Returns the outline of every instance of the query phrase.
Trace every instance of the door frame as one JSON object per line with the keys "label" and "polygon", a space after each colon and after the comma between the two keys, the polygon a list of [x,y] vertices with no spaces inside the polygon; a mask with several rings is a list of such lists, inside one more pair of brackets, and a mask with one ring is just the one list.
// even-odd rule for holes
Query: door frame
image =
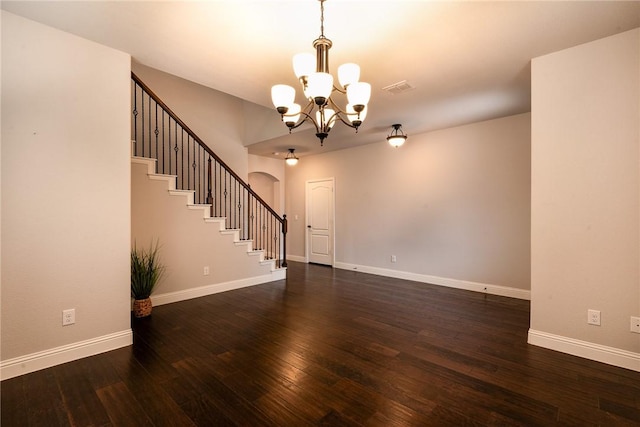
{"label": "door frame", "polygon": [[305,181],[305,224],[304,228],[305,238],[305,263],[309,263],[310,245],[309,233],[308,230],[307,225],[309,225],[309,210],[310,196],[308,193],[309,184],[316,182],[330,181],[333,189],[332,196],[332,208],[330,214],[330,220],[332,225],[330,235],[331,249],[331,254],[330,259],[332,268],[335,264],[335,230],[336,226],[335,221],[335,198],[336,190],[335,177],[329,177],[327,178],[313,179]]}

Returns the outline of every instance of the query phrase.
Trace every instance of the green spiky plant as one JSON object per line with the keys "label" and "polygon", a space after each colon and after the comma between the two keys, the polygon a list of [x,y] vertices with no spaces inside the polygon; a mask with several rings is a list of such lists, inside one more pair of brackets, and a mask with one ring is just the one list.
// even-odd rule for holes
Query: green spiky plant
{"label": "green spiky plant", "polygon": [[141,249],[139,251],[134,243],[131,253],[131,296],[137,300],[141,300],[149,298],[155,286],[165,273],[165,266],[159,262],[159,246],[157,241],[154,245],[152,242],[148,251]]}

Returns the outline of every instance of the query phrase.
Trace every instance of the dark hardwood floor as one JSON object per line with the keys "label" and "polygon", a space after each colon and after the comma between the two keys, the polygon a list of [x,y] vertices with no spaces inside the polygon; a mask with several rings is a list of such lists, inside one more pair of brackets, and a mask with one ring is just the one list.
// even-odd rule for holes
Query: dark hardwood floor
{"label": "dark hardwood floor", "polygon": [[316,425],[352,426],[575,425],[640,425],[640,373],[618,368],[527,345],[530,302],[291,262],[286,280],[154,308],[151,318],[132,321],[135,345],[5,381],[1,385],[1,426],[227,426],[293,426]]}

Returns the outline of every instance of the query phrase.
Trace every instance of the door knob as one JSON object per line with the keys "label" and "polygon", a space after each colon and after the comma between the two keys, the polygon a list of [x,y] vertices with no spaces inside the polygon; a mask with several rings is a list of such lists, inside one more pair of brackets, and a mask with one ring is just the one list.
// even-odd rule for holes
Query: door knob
{"label": "door knob", "polygon": [[307,225],[307,228],[311,229],[311,225]]}

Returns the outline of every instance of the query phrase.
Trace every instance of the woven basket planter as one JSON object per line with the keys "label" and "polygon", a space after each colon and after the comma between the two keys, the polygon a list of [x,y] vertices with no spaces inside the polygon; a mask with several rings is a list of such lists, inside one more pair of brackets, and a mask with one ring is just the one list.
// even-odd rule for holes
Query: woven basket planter
{"label": "woven basket planter", "polygon": [[134,300],[133,305],[133,312],[135,317],[138,318],[146,317],[150,315],[152,311],[152,303],[150,298],[139,300]]}

